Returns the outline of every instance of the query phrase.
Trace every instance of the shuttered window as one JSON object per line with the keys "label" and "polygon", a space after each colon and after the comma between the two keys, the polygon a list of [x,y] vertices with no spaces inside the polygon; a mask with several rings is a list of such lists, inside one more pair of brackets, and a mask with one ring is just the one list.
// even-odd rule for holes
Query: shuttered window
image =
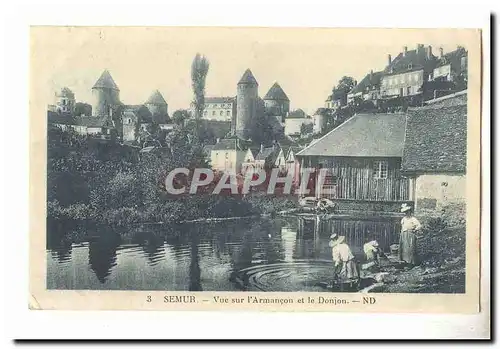
{"label": "shuttered window", "polygon": [[373,174],[374,178],[379,179],[383,179],[387,178],[388,172],[388,163],[389,162],[381,160],[383,161],[374,161],[373,164]]}

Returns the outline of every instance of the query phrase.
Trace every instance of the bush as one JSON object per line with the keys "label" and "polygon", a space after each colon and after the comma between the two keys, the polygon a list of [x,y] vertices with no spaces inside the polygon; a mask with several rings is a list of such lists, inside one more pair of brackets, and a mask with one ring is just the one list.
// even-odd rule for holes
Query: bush
{"label": "bush", "polygon": [[140,222],[144,221],[145,216],[135,208],[125,207],[114,209],[105,211],[102,215],[102,220],[106,223],[111,225],[115,225],[122,226]]}
{"label": "bush", "polygon": [[87,220],[92,218],[92,212],[90,206],[83,204],[73,204],[66,207],[62,207],[57,200],[47,202],[47,217],[57,220]]}
{"label": "bush", "polygon": [[422,212],[419,217],[423,225],[424,229],[434,231],[440,231],[446,228],[457,227],[465,227],[466,219],[466,207],[465,203],[451,203],[447,205],[442,207],[440,211],[432,211]]}

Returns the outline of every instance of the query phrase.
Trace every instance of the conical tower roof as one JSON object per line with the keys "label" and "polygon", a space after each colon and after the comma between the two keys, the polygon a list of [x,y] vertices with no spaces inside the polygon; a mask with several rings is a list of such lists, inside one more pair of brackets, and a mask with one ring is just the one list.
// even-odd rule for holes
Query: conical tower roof
{"label": "conical tower roof", "polygon": [[238,85],[241,84],[253,84],[258,85],[258,83],[251,71],[250,69],[247,69],[238,83]]}
{"label": "conical tower roof", "polygon": [[118,86],[116,84],[110,74],[108,70],[104,70],[100,77],[95,84],[94,83],[93,89],[100,88],[105,88],[110,89],[119,90]]}
{"label": "conical tower roof", "polygon": [[148,99],[145,103],[145,104],[160,105],[167,105],[167,103],[160,91],[156,90],[155,90]]}
{"label": "conical tower roof", "polygon": [[276,81],[267,93],[264,98],[264,100],[280,100],[289,101],[289,99],[281,87]]}

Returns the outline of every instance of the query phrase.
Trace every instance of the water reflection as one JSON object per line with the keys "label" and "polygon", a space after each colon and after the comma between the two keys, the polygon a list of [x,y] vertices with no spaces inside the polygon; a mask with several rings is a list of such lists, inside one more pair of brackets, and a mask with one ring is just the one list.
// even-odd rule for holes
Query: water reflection
{"label": "water reflection", "polygon": [[191,236],[190,251],[191,251],[190,258],[191,260],[189,270],[189,291],[202,291],[201,280],[201,274],[199,254],[199,235],[200,235],[197,229]]}
{"label": "water reflection", "polygon": [[[299,290],[315,290],[315,280],[331,275],[331,250],[328,245],[330,233],[344,234],[356,257],[362,258],[362,245],[368,239],[377,239],[381,247],[387,251],[391,243],[397,242],[398,221],[326,220],[317,220],[313,217],[287,217],[281,219],[245,220],[211,224],[194,224],[167,228],[161,225],[133,227],[117,233],[103,227],[94,227],[84,238],[80,232],[75,240],[74,228],[62,233],[50,230],[47,238],[48,264],[47,284],[49,288],[76,289],[124,289],[153,290],[228,291],[251,288],[255,286],[286,291]],[[87,241],[83,246],[73,243]]]}
{"label": "water reflection", "polygon": [[120,236],[113,234],[105,234],[107,235],[92,238],[89,242],[88,247],[88,258],[90,267],[94,272],[100,283],[105,283],[107,278],[111,273],[112,268],[116,266],[117,254],[117,250],[120,244]]}

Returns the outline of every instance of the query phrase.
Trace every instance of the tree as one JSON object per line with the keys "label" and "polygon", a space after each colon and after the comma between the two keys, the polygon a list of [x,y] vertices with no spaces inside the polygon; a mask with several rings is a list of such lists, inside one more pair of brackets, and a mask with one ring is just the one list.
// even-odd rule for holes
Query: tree
{"label": "tree", "polygon": [[[191,70],[191,77],[192,87],[194,95],[193,103],[194,109],[194,116],[196,124],[197,131],[199,127],[199,121],[203,115],[205,100],[205,93],[206,77],[208,73],[209,67],[209,62],[206,57],[198,53],[197,53],[192,63]],[[194,136],[198,137],[198,133]]]}
{"label": "tree", "polygon": [[354,78],[347,76],[343,76],[339,81],[336,88],[337,90],[342,91],[346,94],[350,92],[355,85],[355,82]]}
{"label": "tree", "polygon": [[92,106],[89,104],[81,102],[77,102],[75,105],[74,109],[74,113],[76,116],[80,116],[82,115],[87,116],[91,116],[92,114]]}
{"label": "tree", "polygon": [[189,118],[189,111],[188,111],[184,109],[179,109],[174,112],[172,116],[172,120],[175,124],[180,125],[184,125],[185,120]]}
{"label": "tree", "polygon": [[301,125],[300,132],[303,136],[304,135],[312,133],[313,129],[313,124],[311,123],[304,123]]}
{"label": "tree", "polygon": [[342,101],[342,105],[348,104],[347,103],[347,94],[353,89],[356,84],[354,78],[347,76],[343,76],[338,82],[337,86],[332,89],[332,92],[335,98],[335,99],[340,98]]}

